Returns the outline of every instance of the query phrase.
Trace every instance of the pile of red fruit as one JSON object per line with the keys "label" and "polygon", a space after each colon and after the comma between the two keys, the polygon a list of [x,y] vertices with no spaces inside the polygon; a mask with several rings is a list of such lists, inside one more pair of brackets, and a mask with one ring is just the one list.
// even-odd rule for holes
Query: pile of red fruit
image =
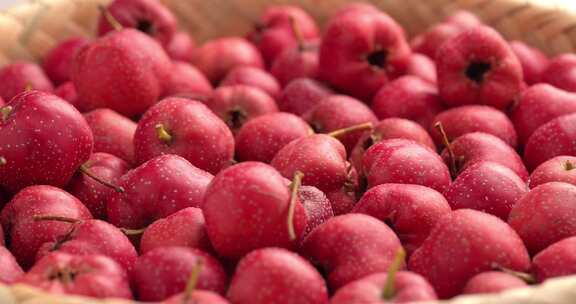
{"label": "pile of red fruit", "polygon": [[244,37],[217,38],[197,47],[190,35],[176,30],[176,18],[156,0],[116,0],[101,9],[97,39],[76,37],[59,44],[38,63],[16,62],[0,69],[0,129],[0,246],[0,283],[24,283],[50,292],[103,298],[114,297],[168,303],[335,303],[398,303],[450,298],[462,294],[497,292],[576,273],[576,54],[565,54],[550,60],[543,53],[520,42],[508,42],[469,12],[458,12],[408,42],[402,27],[383,12],[367,4],[351,4],[334,13],[322,34],[314,20],[298,6],[274,6],[267,9],[251,33]]}

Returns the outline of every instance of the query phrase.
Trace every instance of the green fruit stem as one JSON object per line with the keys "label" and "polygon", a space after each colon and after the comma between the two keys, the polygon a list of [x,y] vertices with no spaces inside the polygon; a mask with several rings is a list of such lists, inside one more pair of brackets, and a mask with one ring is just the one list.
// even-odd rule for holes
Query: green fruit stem
{"label": "green fruit stem", "polygon": [[290,240],[294,241],[297,237],[294,226],[294,215],[296,203],[298,196],[298,191],[301,185],[304,175],[301,171],[296,171],[293,178],[290,188],[291,192],[288,212],[287,223],[288,231]]}
{"label": "green fruit stem", "polygon": [[344,128],[340,129],[327,133],[327,135],[337,138],[350,133],[353,132],[359,131],[372,130],[374,125],[370,122],[366,122],[368,123],[364,123]]}
{"label": "green fruit stem", "polygon": [[165,126],[161,123],[155,125],[155,129],[158,137],[161,141],[168,143],[172,141],[172,135],[166,130]]}
{"label": "green fruit stem", "polygon": [[187,303],[191,298],[194,291],[196,287],[198,282],[199,276],[201,272],[203,264],[201,259],[199,258],[196,263],[193,269],[187,282],[183,298],[183,303]]}
{"label": "green fruit stem", "polygon": [[382,299],[386,300],[390,300],[394,297],[396,292],[395,289],[395,278],[397,273],[401,267],[404,261],[406,254],[405,250],[401,246],[396,253],[395,257],[393,261],[388,270],[385,284],[382,293]]}
{"label": "green fruit stem", "polygon": [[102,14],[106,20],[112,27],[113,29],[118,31],[123,29],[123,27],[118,21],[109,11],[106,7],[102,5],[98,5],[98,7]]}

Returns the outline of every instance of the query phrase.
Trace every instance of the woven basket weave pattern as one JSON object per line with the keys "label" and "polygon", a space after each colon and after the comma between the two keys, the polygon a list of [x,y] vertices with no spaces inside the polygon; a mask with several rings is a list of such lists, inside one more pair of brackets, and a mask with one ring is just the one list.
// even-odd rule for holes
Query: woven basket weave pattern
{"label": "woven basket weave pattern", "polygon": [[[464,9],[474,12],[486,23],[494,27],[509,39],[521,40],[541,49],[550,55],[574,51],[576,47],[576,13],[539,4],[548,0],[370,0],[403,25],[408,35],[413,36],[439,21],[455,10]],[[99,15],[98,4],[107,4],[111,0],[44,0],[31,2],[9,9],[0,15],[0,66],[18,60],[37,60],[60,41],[68,37],[80,35],[94,36],[96,21]],[[322,24],[336,10],[351,1],[345,0],[160,0],[175,13],[179,20],[181,28],[189,32],[199,41],[223,35],[242,35],[248,31],[265,7],[276,4],[289,3],[301,6]],[[542,303],[576,304],[576,276],[550,280],[539,286],[510,291],[500,295],[459,297],[442,303],[461,304],[519,304]],[[26,286],[0,286],[0,304],[46,304],[99,303],[122,304],[131,302],[115,300],[98,300],[72,296],[50,295]],[[38,23],[34,32],[26,32],[34,18]]]}

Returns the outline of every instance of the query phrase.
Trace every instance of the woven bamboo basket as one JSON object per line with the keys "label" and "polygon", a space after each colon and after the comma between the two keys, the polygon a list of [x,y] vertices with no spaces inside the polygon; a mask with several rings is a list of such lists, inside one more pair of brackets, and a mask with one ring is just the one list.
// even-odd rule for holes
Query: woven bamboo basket
{"label": "woven bamboo basket", "polygon": [[[576,47],[576,0],[564,0],[566,7],[557,0],[369,0],[402,24],[411,37],[459,9],[466,9],[476,14],[486,23],[496,28],[508,39],[521,40],[544,51],[550,55],[574,51]],[[9,9],[0,14],[0,66],[18,60],[38,60],[61,40],[75,35],[94,36],[99,4],[106,4],[111,0],[42,0],[28,2]],[[223,35],[242,35],[248,31],[266,7],[274,4],[289,3],[301,6],[323,25],[333,12],[352,0],[161,0],[177,15],[181,28],[189,32],[200,42]],[[576,304],[576,276],[548,280],[543,284],[493,295],[461,296],[448,301],[433,302],[451,304]],[[71,304],[75,303],[90,304],[124,304],[133,302],[115,299],[99,300],[82,297],[47,294],[31,287],[22,285],[4,286],[0,284],[0,304]]]}

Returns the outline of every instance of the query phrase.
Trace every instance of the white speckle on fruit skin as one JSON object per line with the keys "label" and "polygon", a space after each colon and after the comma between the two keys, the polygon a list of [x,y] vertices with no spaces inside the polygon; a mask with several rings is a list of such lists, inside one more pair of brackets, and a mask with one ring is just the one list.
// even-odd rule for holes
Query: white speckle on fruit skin
{"label": "white speckle on fruit skin", "polygon": [[14,108],[5,121],[0,121],[0,155],[6,159],[7,164],[0,166],[0,186],[12,192],[16,192],[26,186],[37,184],[46,184],[61,187],[66,185],[78,167],[88,159],[92,151],[93,143],[93,136],[85,120],[77,110],[65,101],[53,95],[36,91],[29,91],[19,94],[8,105]]}
{"label": "white speckle on fruit skin", "polygon": [[279,248],[265,248],[252,251],[239,262],[229,288],[227,295],[231,302],[238,304],[264,304],[275,303],[298,304],[328,304],[328,293],[323,278],[311,264],[300,256],[290,251]]}
{"label": "white speckle on fruit skin", "polygon": [[576,112],[556,118],[541,126],[531,135],[526,144],[524,152],[524,161],[529,169],[534,169],[543,162],[556,156],[565,155],[576,156]]}

